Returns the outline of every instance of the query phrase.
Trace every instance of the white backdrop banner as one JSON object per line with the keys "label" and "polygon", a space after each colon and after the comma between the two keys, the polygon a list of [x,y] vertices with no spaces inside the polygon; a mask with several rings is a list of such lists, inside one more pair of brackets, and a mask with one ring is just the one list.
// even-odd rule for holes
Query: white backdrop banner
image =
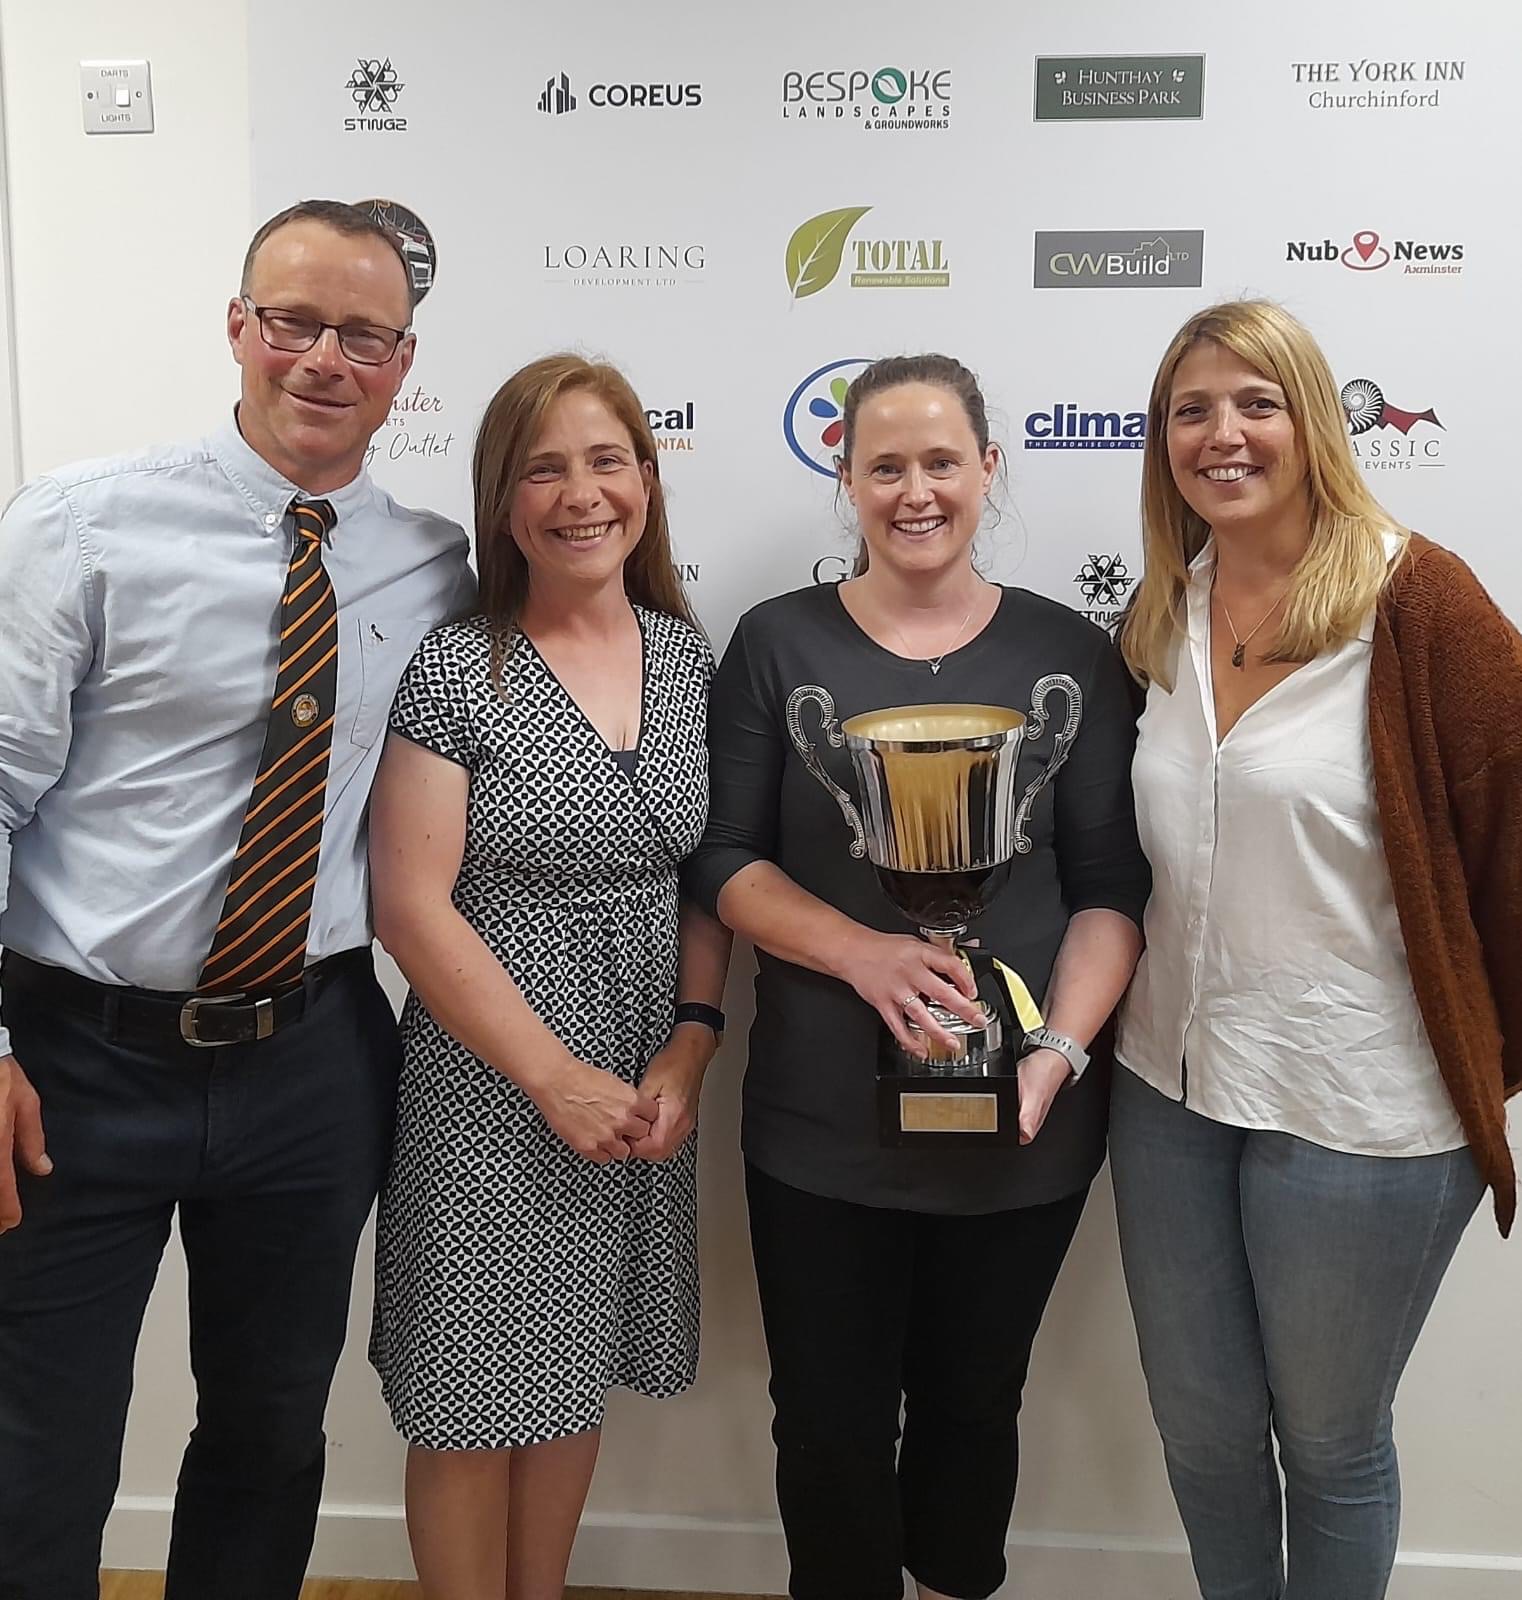
{"label": "white backdrop banner", "polygon": [[1522,568],[1504,481],[1514,443],[1506,405],[1521,348],[1511,283],[1522,258],[1520,208],[1502,200],[1521,165],[1514,96],[1522,76],[1522,12],[1511,6],[1396,1],[1376,7],[1282,0],[1271,10],[1107,0],[1059,6],[984,0],[820,6],[777,0],[751,10],[706,0],[544,6],[464,0],[262,0],[250,8],[255,198],[261,217],[307,195],[376,201],[409,239],[422,302],[417,364],[373,453],[375,474],[400,497],[469,520],[469,454],[475,423],[494,388],[524,360],[564,347],[614,360],[633,379],[661,443],[677,552],[699,609],[721,647],[738,613],[767,595],[840,574],[852,542],[835,508],[831,464],[843,387],[870,357],[942,349],[979,372],[1009,462],[1009,503],[985,536],[986,569],[1107,620],[1125,601],[1139,569],[1137,494],[1147,385],[1168,336],[1197,307],[1248,292],[1281,299],[1317,332],[1338,374],[1358,457],[1393,514],[1464,553],[1514,615],[1522,606]]}

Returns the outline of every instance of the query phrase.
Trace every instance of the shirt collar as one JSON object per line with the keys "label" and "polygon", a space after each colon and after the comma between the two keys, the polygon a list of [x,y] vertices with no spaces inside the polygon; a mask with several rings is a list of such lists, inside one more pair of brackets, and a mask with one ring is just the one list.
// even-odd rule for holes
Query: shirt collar
{"label": "shirt collar", "polygon": [[235,407],[232,416],[209,437],[210,449],[222,468],[260,514],[266,526],[275,531],[282,527],[285,513],[293,497],[323,498],[331,502],[339,519],[334,536],[341,530],[345,521],[371,502],[375,487],[364,466],[349,483],[320,497],[311,497],[273,467],[247,443],[237,426]]}

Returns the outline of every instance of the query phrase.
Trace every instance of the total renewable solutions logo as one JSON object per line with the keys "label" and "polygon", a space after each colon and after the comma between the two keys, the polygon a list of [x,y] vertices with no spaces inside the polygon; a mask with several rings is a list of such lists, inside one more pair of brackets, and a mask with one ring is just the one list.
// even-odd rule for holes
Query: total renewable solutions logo
{"label": "total renewable solutions logo", "polygon": [[787,445],[797,460],[812,471],[830,478],[838,476],[835,461],[844,433],[843,417],[845,396],[851,381],[871,363],[865,358],[846,358],[825,364],[807,375],[792,392],[784,409],[783,432]]}
{"label": "total renewable solutions logo", "polygon": [[1203,113],[1204,55],[1173,56],[1108,56],[1036,57],[1034,121],[1199,119]]}
{"label": "total renewable solutions logo", "polygon": [[784,256],[789,293],[797,301],[821,292],[836,280],[846,259],[851,261],[850,288],[944,288],[950,285],[950,271],[943,240],[900,236],[851,238],[854,227],[874,208],[858,207],[827,211],[809,219],[792,233]]}
{"label": "total renewable solutions logo", "polygon": [[950,127],[952,106],[952,69],[884,66],[873,69],[854,68],[788,71],[783,74],[781,113],[784,122],[853,125],[868,131],[944,131]]}
{"label": "total renewable solutions logo", "polygon": [[1038,288],[1103,288],[1198,287],[1202,285],[1204,232],[1197,230],[1176,230],[1164,234],[1127,231],[1082,230],[1035,233],[1034,286]]}
{"label": "total renewable solutions logo", "polygon": [[360,58],[346,85],[357,113],[344,119],[344,130],[350,132],[398,132],[407,130],[407,119],[392,114],[405,85],[400,79],[389,57],[383,58]]}

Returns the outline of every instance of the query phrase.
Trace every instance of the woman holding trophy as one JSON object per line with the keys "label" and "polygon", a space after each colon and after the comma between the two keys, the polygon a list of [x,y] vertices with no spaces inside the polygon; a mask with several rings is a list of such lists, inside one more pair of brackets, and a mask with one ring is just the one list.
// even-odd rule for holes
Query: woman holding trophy
{"label": "woman holding trophy", "polygon": [[[840,480],[860,520],[861,551],[854,577],[769,600],[743,617],[718,673],[710,713],[711,795],[709,828],[687,871],[691,888],[758,949],[757,1010],[745,1083],[744,1142],[752,1240],[772,1371],[778,1490],[797,1600],[884,1600],[900,1596],[906,1566],[924,1597],[985,1597],[1000,1585],[1018,1462],[1016,1419],[1033,1337],[1104,1151],[1108,1063],[1087,1056],[1133,971],[1148,882],[1129,795],[1134,719],[1121,664],[1103,633],[1060,604],[983,580],[972,547],[1000,462],[974,375],[945,356],[880,360],[857,377],[845,398]],[[1002,1036],[986,996],[992,972],[1010,989]],[[1047,695],[1067,696],[1068,720],[1047,726]],[[1014,758],[1022,739],[1031,747],[1016,787]],[[906,932],[916,920],[941,937],[934,943]]]}
{"label": "woman holding trophy", "polygon": [[1147,948],[1119,1021],[1110,1154],[1125,1271],[1155,1418],[1204,1600],[1381,1600],[1394,1562],[1400,1505],[1391,1411],[1396,1386],[1464,1228],[1488,1185],[1503,1233],[1513,1220],[1516,1185],[1502,1102],[1522,1081],[1522,641],[1461,560],[1397,525],[1371,496],[1350,449],[1344,410],[1369,398],[1351,384],[1341,395],[1312,335],[1276,304],[1238,301],[1196,314],[1171,341],[1152,386],[1144,463],[1145,574],[1121,633],[1126,662],[1148,689],[1135,763],[1138,816],[1156,887],[1146,915]]}
{"label": "woman holding trophy", "polygon": [[538,1600],[559,1595],[597,1452],[606,1389],[618,1384],[657,1398],[680,1392],[695,1376],[698,1336],[695,1119],[700,1082],[717,1043],[729,933],[677,895],[678,867],[701,835],[707,804],[705,705],[713,661],[674,571],[653,439],[638,399],[616,370],[567,355],[539,360],[509,378],[488,406],[476,440],[472,479],[482,614],[431,632],[403,677],[371,809],[376,931],[409,980],[396,1146],[379,1213],[373,1355],[396,1426],[409,1442],[405,1504],[414,1557],[427,1600]]}

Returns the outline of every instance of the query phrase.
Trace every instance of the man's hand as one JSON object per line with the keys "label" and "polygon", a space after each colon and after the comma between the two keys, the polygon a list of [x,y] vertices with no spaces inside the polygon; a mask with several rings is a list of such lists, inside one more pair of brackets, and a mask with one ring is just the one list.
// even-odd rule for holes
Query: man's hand
{"label": "man's hand", "polygon": [[696,1125],[699,1096],[704,1072],[717,1047],[712,1031],[700,1023],[685,1023],[677,1025],[666,1045],[649,1060],[640,1089],[656,1103],[657,1115],[647,1136],[631,1143],[631,1153],[648,1161],[666,1161],[680,1149]]}
{"label": "man's hand", "polygon": [[52,1163],[46,1154],[39,1098],[14,1055],[0,1056],[0,1234],[16,1227],[22,1218],[17,1179],[17,1165],[38,1178],[52,1172]]}

